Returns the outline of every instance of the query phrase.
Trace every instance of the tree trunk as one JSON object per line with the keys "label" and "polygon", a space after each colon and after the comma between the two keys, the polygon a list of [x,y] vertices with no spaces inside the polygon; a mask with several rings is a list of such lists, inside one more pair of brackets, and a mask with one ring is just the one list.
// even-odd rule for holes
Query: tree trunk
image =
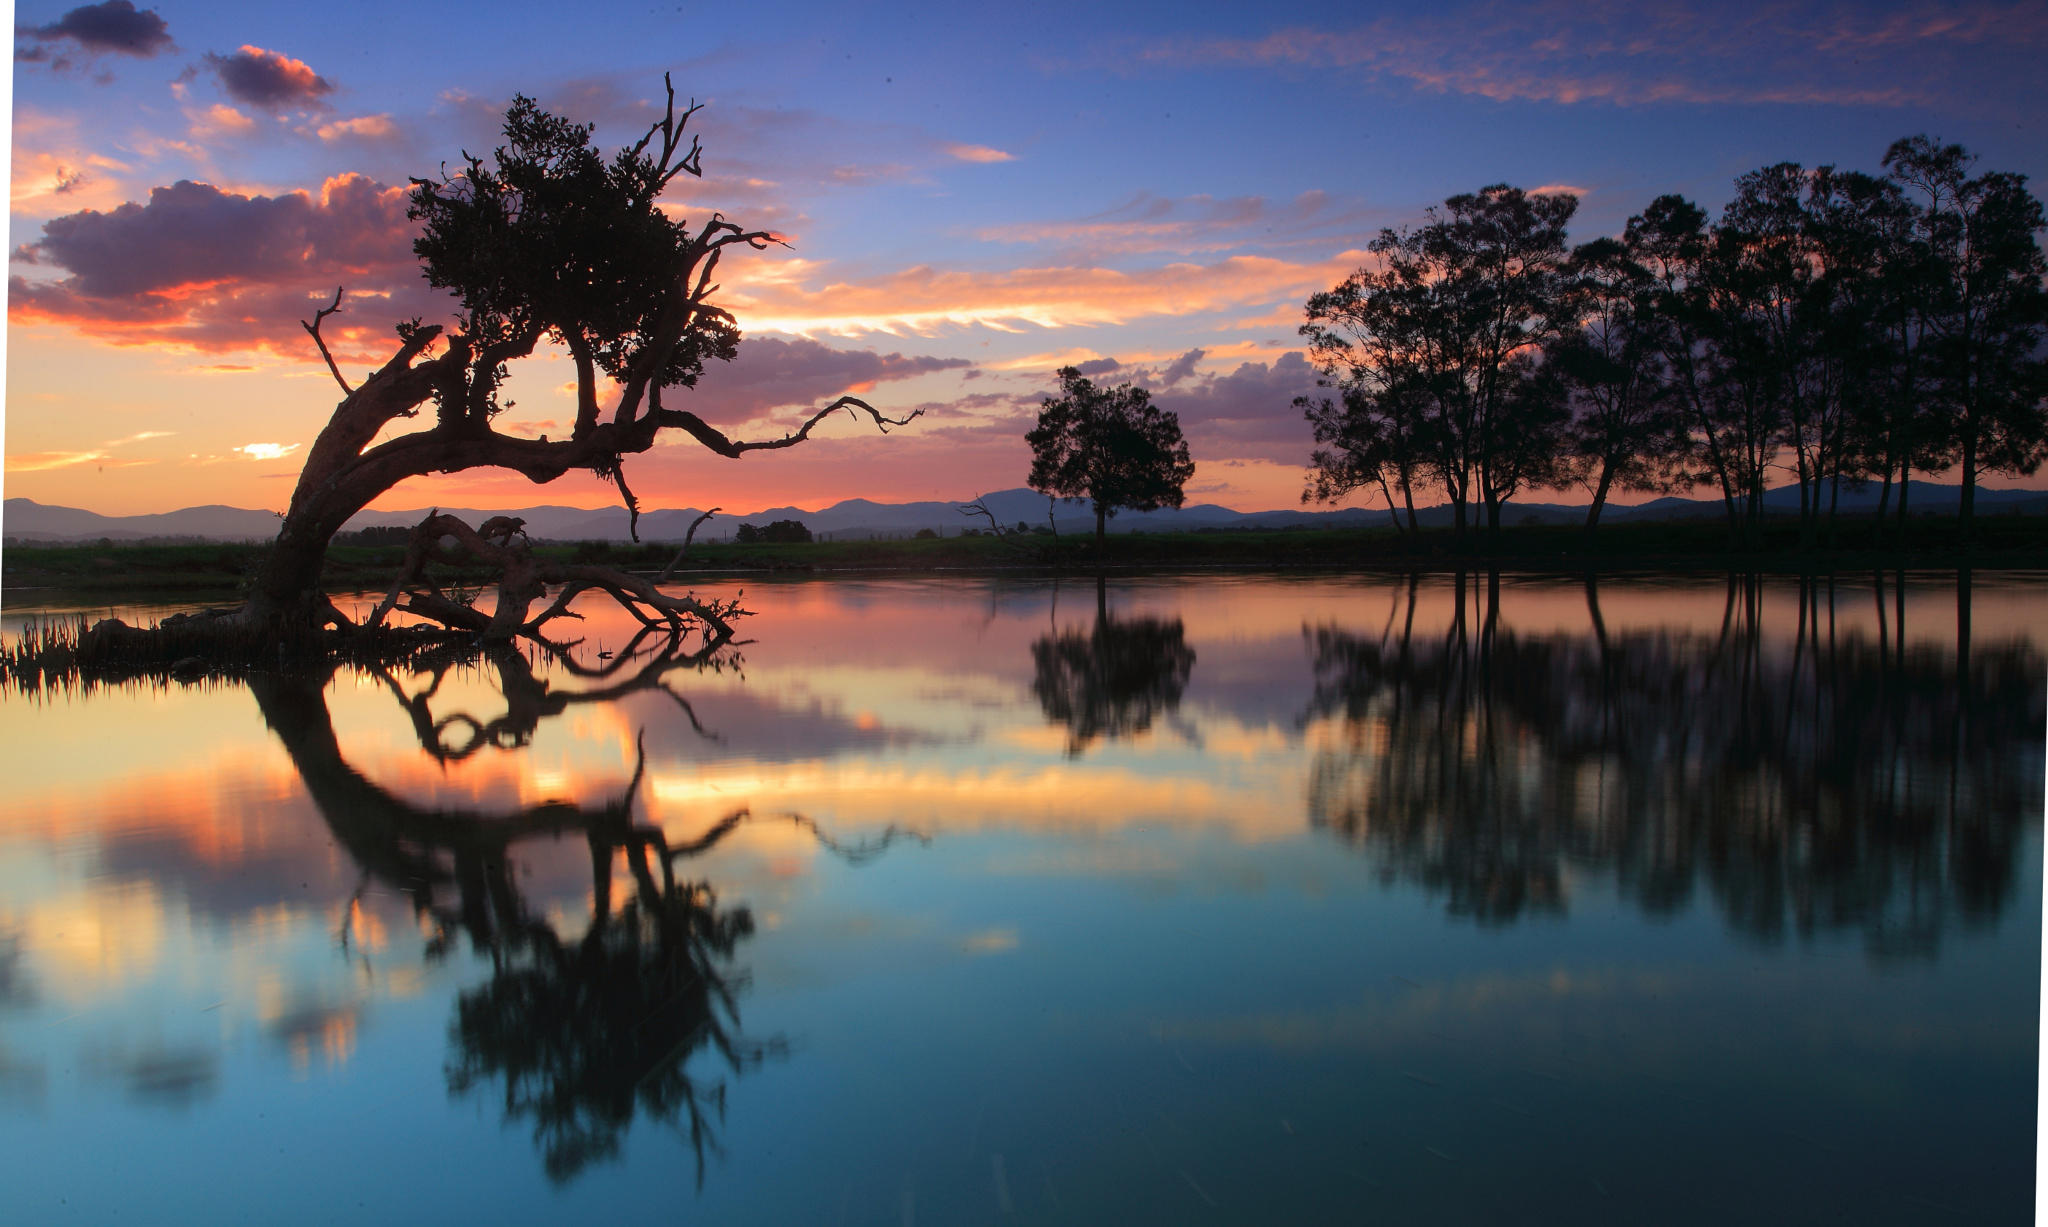
{"label": "tree trunk", "polygon": [[1830,493],[1827,514],[1825,541],[1828,548],[1832,549],[1836,543],[1837,521],[1841,475],[1838,469],[1830,478]]}
{"label": "tree trunk", "polygon": [[1106,521],[1107,515],[1105,506],[1098,501],[1095,505],[1096,527],[1095,535],[1098,552],[1098,557],[1106,544]]}
{"label": "tree trunk", "polygon": [[1600,476],[1584,527],[1589,539],[1595,529],[1613,480],[1614,466],[1611,459],[1604,459]]}
{"label": "tree trunk", "polygon": [[1387,505],[1390,520],[1395,528],[1398,536],[1402,531],[1402,526],[1395,505],[1393,494],[1382,474],[1377,480]]}
{"label": "tree trunk", "polygon": [[1875,544],[1881,548],[1883,540],[1886,520],[1889,510],[1893,473],[1891,461],[1887,459],[1882,477],[1880,499],[1875,518],[1876,537]]}
{"label": "tree trunk", "polygon": [[1972,538],[1975,487],[1978,467],[1977,442],[1974,434],[1966,434],[1963,449],[1962,489],[1960,493],[1959,516],[1959,532],[1961,548],[1967,552],[1971,546]]}
{"label": "tree trunk", "polygon": [[1910,491],[1910,465],[1903,472],[1899,490],[1898,511],[1899,522],[1895,548],[1901,550],[1905,548],[1909,523],[1908,516],[1908,499]]}
{"label": "tree trunk", "polygon": [[330,505],[329,499],[294,506],[262,561],[250,593],[246,615],[252,624],[277,632],[299,629],[314,629],[323,622],[327,601],[320,582],[327,549],[335,533],[369,501],[367,497],[359,504]]}

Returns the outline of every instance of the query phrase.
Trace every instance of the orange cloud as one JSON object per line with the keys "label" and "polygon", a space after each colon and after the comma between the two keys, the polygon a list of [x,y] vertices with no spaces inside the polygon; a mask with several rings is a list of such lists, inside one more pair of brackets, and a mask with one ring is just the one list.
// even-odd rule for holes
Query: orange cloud
{"label": "orange cloud", "polygon": [[126,203],[106,212],[89,209],[46,221],[41,238],[24,249],[28,263],[70,275],[11,279],[10,315],[17,323],[53,323],[120,345],[174,345],[209,353],[265,350],[311,360],[300,321],[340,283],[351,290],[343,314],[329,321],[324,334],[342,359],[380,362],[391,346],[391,321],[409,316],[437,317],[445,312],[448,300],[422,286],[410,245],[414,227],[405,217],[407,191],[349,173],[327,180],[316,193],[247,194],[186,180],[152,190],[147,203]]}
{"label": "orange cloud", "polygon": [[928,335],[975,325],[1001,331],[1117,324],[1148,317],[1179,317],[1298,300],[1341,279],[1367,256],[1352,249],[1327,260],[1299,263],[1261,256],[1235,256],[1212,264],[1178,263],[1136,272],[1094,267],[1027,268],[996,272],[948,271],[922,265],[865,281],[809,286],[752,282],[732,289],[735,314],[750,327],[804,335],[884,333]]}
{"label": "orange cloud", "polygon": [[231,55],[210,54],[205,58],[226,91],[238,100],[261,109],[276,111],[293,106],[313,107],[336,87],[304,62],[284,54],[245,44]]}
{"label": "orange cloud", "polygon": [[58,117],[20,106],[16,107],[11,160],[10,208],[18,215],[39,218],[55,213],[117,206],[130,197],[123,177],[132,169],[126,162],[86,149],[74,117]]}
{"label": "orange cloud", "polygon": [[397,128],[389,113],[356,117],[322,124],[315,130],[317,137],[325,143],[350,138],[377,140],[389,139],[397,134]]}

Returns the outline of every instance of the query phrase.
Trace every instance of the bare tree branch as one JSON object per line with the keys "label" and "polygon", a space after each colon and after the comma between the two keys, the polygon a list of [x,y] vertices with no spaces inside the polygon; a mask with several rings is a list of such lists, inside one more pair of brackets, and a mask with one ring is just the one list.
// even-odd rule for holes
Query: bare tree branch
{"label": "bare tree branch", "polygon": [[957,509],[962,516],[971,517],[978,515],[986,517],[990,523],[992,534],[998,536],[1005,535],[1006,529],[998,521],[986,504],[986,496],[978,494],[976,500]]}
{"label": "bare tree branch", "polygon": [[794,432],[776,440],[756,441],[735,441],[690,412],[681,410],[662,410],[654,420],[657,426],[680,428],[711,450],[731,459],[750,451],[788,448],[803,442],[820,422],[842,408],[857,418],[859,410],[868,414],[884,434],[890,426],[903,426],[920,416],[924,410],[917,409],[901,419],[889,418],[859,397],[842,396],[810,417]]}
{"label": "bare tree branch", "polygon": [[640,513],[637,499],[628,486],[624,475],[622,459],[615,459],[610,468],[609,474],[620,492],[626,508],[629,513],[629,536],[634,543],[638,544],[637,525]]}
{"label": "bare tree branch", "polygon": [[655,579],[656,584],[665,583],[684,560],[693,541],[695,533],[701,526],[715,515],[722,508],[714,507],[699,515],[689,526],[682,546],[664,569]]}
{"label": "bare tree branch", "polygon": [[338,285],[333,304],[328,307],[316,310],[313,322],[301,321],[302,325],[312,337],[331,373],[346,396],[352,396],[354,391],[340,373],[334,359],[320,334],[319,327],[326,317],[340,312],[344,288]]}

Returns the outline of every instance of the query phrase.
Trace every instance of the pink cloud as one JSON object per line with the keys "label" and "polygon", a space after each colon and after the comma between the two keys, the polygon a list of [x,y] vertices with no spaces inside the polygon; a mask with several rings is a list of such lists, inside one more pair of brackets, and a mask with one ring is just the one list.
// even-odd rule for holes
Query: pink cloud
{"label": "pink cloud", "polygon": [[[1239,64],[1248,66],[1338,69],[1431,92],[1475,95],[1499,101],[1600,102],[1615,105],[1753,103],[1901,106],[1976,93],[1972,58],[1993,47],[2011,53],[2048,44],[2048,8],[2038,0],[1955,4],[1917,2],[1884,16],[1797,0],[1747,10],[1687,3],[1641,6],[1610,0],[1508,4],[1496,1],[1451,14],[1389,17],[1348,29],[1287,28],[1254,38],[1165,40],[1142,50],[1139,61],[1161,65]],[[1896,53],[1881,62],[1870,59],[1877,52]]]}
{"label": "pink cloud", "polygon": [[153,190],[146,204],[127,203],[107,212],[89,210],[53,218],[26,251],[36,263],[68,272],[62,280],[10,280],[10,312],[18,321],[58,323],[120,345],[177,344],[208,352],[258,349],[300,355],[308,346],[299,322],[338,285],[349,285],[346,313],[331,322],[328,339],[361,357],[382,356],[397,318],[443,316],[449,301],[423,286],[410,245],[414,230],[405,217],[406,191],[351,174],[328,180],[317,193],[302,191],[273,196],[246,195],[187,180]]}
{"label": "pink cloud", "polygon": [[304,62],[283,54],[251,45],[244,45],[231,55],[207,54],[206,60],[227,92],[237,100],[260,109],[278,111],[295,108],[304,109],[322,105],[321,98],[334,91],[334,85]]}
{"label": "pink cloud", "polygon": [[729,298],[744,325],[804,335],[886,333],[929,335],[961,327],[980,326],[1006,331],[1122,323],[1148,317],[1179,317],[1297,300],[1336,283],[1363,261],[1366,252],[1347,251],[1326,260],[1295,262],[1262,256],[1233,256],[1210,264],[1178,263],[1133,272],[1086,266],[1038,267],[986,272],[919,266],[866,279],[820,285],[807,281],[750,282],[731,286]]}
{"label": "pink cloud", "polygon": [[997,163],[1015,160],[1014,155],[988,146],[955,143],[944,145],[944,150],[947,154],[959,160],[977,163]]}

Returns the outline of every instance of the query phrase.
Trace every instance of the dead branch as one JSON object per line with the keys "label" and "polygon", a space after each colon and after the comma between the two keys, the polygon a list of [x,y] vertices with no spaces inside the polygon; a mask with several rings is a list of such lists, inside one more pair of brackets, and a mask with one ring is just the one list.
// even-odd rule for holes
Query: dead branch
{"label": "dead branch", "polygon": [[656,578],[654,582],[659,584],[667,581],[684,560],[693,541],[695,532],[722,508],[714,507],[699,515],[689,526],[682,546],[670,562]]}
{"label": "dead branch", "polygon": [[[456,629],[481,633],[486,640],[500,642],[521,636],[546,645],[541,628],[555,617],[576,616],[568,607],[580,594],[603,591],[647,629],[679,636],[701,629],[706,640],[729,641],[733,633],[732,619],[744,614],[735,601],[700,600],[691,592],[677,597],[663,592],[651,582],[613,568],[583,564],[561,564],[536,561],[527,543],[504,533],[502,543],[488,540],[457,517],[433,512],[414,527],[401,568],[391,587],[363,626],[375,630],[394,609]],[[498,595],[493,614],[487,615],[440,592],[425,568],[432,563],[489,567],[498,571]],[[560,585],[553,601],[537,617],[527,618],[527,609],[553,585]]]}
{"label": "dead branch", "polygon": [[842,396],[810,417],[795,431],[775,440],[736,442],[689,411],[658,409],[653,415],[656,426],[680,428],[711,450],[729,458],[736,458],[750,451],[788,448],[803,442],[821,421],[843,408],[857,419],[861,411],[870,416],[879,430],[886,434],[890,426],[904,426],[923,414],[921,407],[900,419],[887,417],[865,401],[853,396]]}
{"label": "dead branch", "polygon": [[992,535],[1001,536],[1005,535],[1007,530],[997,520],[985,502],[985,496],[978,494],[976,501],[964,505],[957,509],[961,515],[971,518],[976,515],[986,517],[991,527]]}
{"label": "dead branch", "polygon": [[624,475],[622,459],[615,459],[610,466],[609,474],[620,492],[629,515],[629,536],[636,545],[640,540],[637,534],[637,522],[639,518],[639,509],[638,500],[628,486]]}
{"label": "dead branch", "polygon": [[326,308],[318,309],[312,322],[301,321],[303,327],[309,332],[333,376],[346,396],[353,395],[354,391],[340,373],[338,367],[320,333],[319,328],[326,317],[340,312],[344,288],[338,285],[333,304]]}

